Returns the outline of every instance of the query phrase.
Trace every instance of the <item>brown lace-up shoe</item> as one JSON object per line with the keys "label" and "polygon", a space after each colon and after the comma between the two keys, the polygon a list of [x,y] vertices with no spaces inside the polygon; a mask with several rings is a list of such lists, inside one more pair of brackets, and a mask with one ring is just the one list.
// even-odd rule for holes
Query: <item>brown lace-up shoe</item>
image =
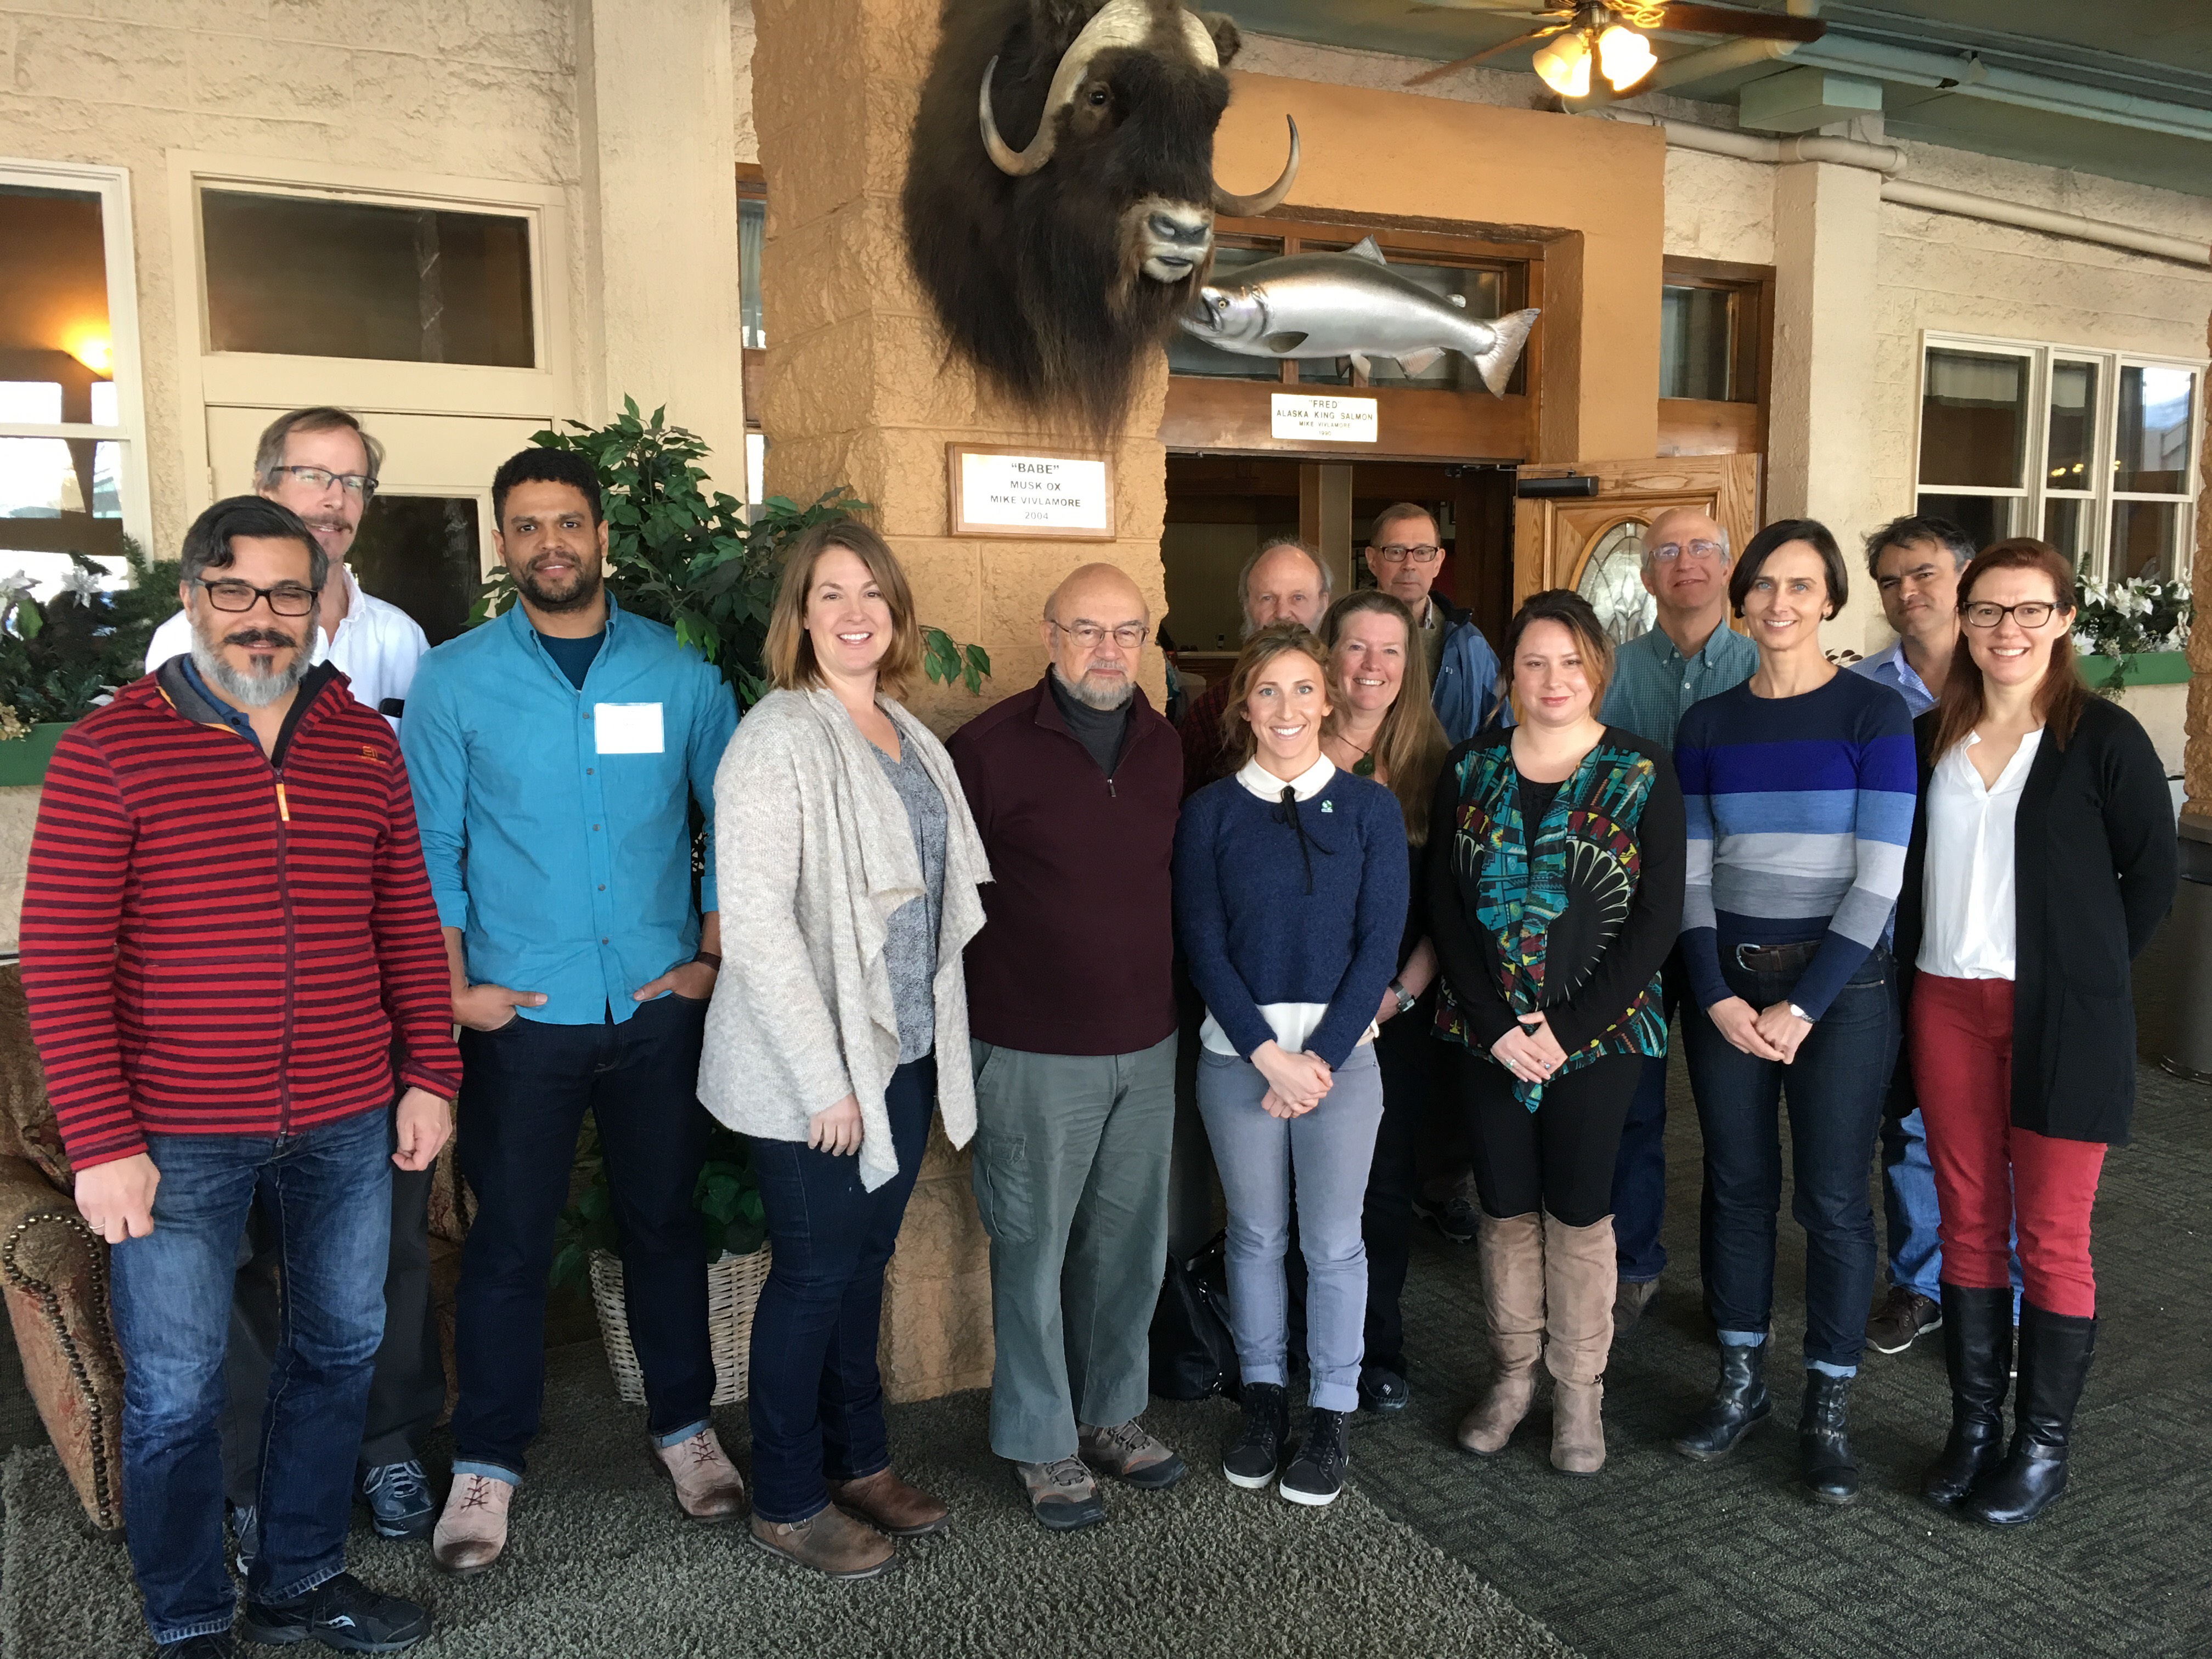
{"label": "brown lace-up shoe", "polygon": [[1163,1490],[1174,1485],[1188,1472],[1183,1461],[1133,1419],[1124,1424],[1108,1427],[1079,1425],[1079,1455],[1091,1468],[1143,1490]]}
{"label": "brown lace-up shoe", "polygon": [[789,1524],[769,1522],[755,1515],[750,1525],[753,1541],[769,1554],[838,1579],[863,1579],[878,1576],[897,1567],[897,1558],[891,1540],[832,1504],[805,1521]]}
{"label": "brown lace-up shoe", "polygon": [[440,1568],[461,1577],[480,1572],[493,1565],[503,1551],[507,1536],[508,1510],[514,1488],[509,1482],[481,1474],[456,1474],[442,1512],[433,1533],[433,1559]]}
{"label": "brown lace-up shoe", "polygon": [[1904,1286],[1892,1286],[1869,1321],[1866,1330],[1866,1344],[1882,1354],[1893,1354],[1909,1348],[1919,1335],[1941,1328],[1944,1320],[1941,1304]]}
{"label": "brown lace-up shoe", "polygon": [[656,1460],[663,1473],[672,1480],[677,1505],[687,1519],[713,1524],[731,1519],[744,1512],[745,1500],[744,1483],[710,1427],[676,1444],[655,1449]]}
{"label": "brown lace-up shoe", "polygon": [[1107,1517],[1093,1474],[1079,1458],[1072,1456],[1045,1463],[1015,1462],[1013,1466],[1038,1522],[1052,1532],[1073,1531],[1104,1522]]}
{"label": "brown lace-up shoe", "polygon": [[936,1534],[948,1528],[951,1516],[948,1507],[933,1496],[902,1480],[889,1468],[872,1475],[848,1481],[830,1481],[829,1488],[832,1502],[892,1538],[912,1538]]}

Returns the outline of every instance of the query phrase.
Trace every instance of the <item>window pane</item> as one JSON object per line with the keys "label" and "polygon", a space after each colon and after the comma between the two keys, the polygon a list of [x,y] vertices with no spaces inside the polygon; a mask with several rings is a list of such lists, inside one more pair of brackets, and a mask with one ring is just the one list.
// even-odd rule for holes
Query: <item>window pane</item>
{"label": "window pane", "polygon": [[761,263],[765,232],[766,202],[756,198],[741,198],[738,202],[740,312],[743,348],[764,350],[766,343],[761,296]]}
{"label": "window pane", "polygon": [[2093,473],[2096,439],[2099,366],[2095,363],[2058,360],[2051,364],[2046,487],[2052,489],[2084,490],[2095,488]]}
{"label": "window pane", "polygon": [[1722,289],[1668,286],[1662,289],[1661,397],[1727,401],[1730,397],[1733,382],[1732,353],[1736,292]]}
{"label": "window pane", "polygon": [[2016,526],[2026,504],[2018,498],[1999,497],[1922,492],[1917,498],[1920,514],[1947,519],[1963,529],[1978,549],[2019,533]]}
{"label": "window pane", "polygon": [[2112,580],[2138,578],[2170,580],[2183,573],[2177,559],[2179,524],[2182,507],[2180,503],[2117,501],[2112,503],[2112,538],[2107,567]]}
{"label": "window pane", "polygon": [[209,190],[201,196],[211,350],[529,368],[534,364],[528,221],[523,218]]}
{"label": "window pane", "polygon": [[19,418],[86,422],[92,420],[92,387],[112,373],[112,355],[106,283],[106,259],[100,199],[96,192],[59,191],[0,184],[0,381],[58,386],[60,412]]}
{"label": "window pane", "polygon": [[58,381],[0,380],[0,422],[24,423],[59,423],[62,419],[64,387]]}
{"label": "window pane", "polygon": [[2186,490],[2189,469],[2195,374],[2191,370],[2153,366],[2124,366],[2119,372],[2118,424],[2114,455],[2113,489],[2121,492],[2179,495]]}
{"label": "window pane", "polygon": [[1919,482],[1923,488],[1943,485],[2014,488],[2021,486],[2027,424],[2027,394],[2029,366],[2026,358],[1933,348],[1927,352],[1923,404]]}
{"label": "window pane", "polygon": [[422,626],[432,646],[460,634],[482,580],[477,503],[472,499],[379,494],[372,500],[346,561],[363,590],[404,610]]}
{"label": "window pane", "polygon": [[1577,591],[1592,605],[1610,638],[1619,645],[1648,632],[1656,618],[1655,601],[1641,583],[1643,537],[1647,526],[1631,520],[1606,532],[1589,555]]}
{"label": "window pane", "polygon": [[2094,519],[2094,501],[2089,498],[2063,498],[2053,496],[2045,499],[2042,538],[2079,565],[2091,554],[2090,538]]}
{"label": "window pane", "polygon": [[11,551],[81,552],[89,556],[113,556],[120,553],[122,533],[117,485],[122,446],[115,442],[40,438],[0,438],[0,546]]}
{"label": "window pane", "polygon": [[[1167,350],[1171,374],[1274,381],[1280,380],[1279,365],[1274,359],[1251,356],[1224,350],[1179,328],[1168,340]],[[1216,246],[1212,268],[1215,273],[1225,273],[1280,254],[1280,245],[1263,246]]]}

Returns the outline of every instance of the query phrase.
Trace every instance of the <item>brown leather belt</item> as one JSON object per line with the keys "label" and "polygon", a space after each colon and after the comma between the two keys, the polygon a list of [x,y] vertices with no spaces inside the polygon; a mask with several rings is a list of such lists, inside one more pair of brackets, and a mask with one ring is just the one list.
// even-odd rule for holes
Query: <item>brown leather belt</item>
{"label": "brown leather belt", "polygon": [[1761,973],[1787,973],[1801,971],[1808,965],[1819,949],[1818,940],[1775,946],[1738,945],[1735,952],[1736,964],[1746,971]]}

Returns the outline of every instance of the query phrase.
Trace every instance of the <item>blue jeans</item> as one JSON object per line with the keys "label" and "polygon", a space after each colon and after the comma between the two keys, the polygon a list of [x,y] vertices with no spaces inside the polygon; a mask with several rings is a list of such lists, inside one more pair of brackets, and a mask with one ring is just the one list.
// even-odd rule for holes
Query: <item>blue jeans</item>
{"label": "blue jeans", "polygon": [[355,1469],[375,1354],[382,1334],[391,1205],[390,1115],[379,1109],[290,1135],[148,1135],[149,1153],[160,1172],[150,1234],[111,1249],[112,1322],[125,1369],[122,1442],[125,1519],[132,1566],[155,1641],[166,1644],[232,1628],[236,1601],[223,1550],[223,1472],[219,1428],[226,1396],[223,1370],[239,1239],[258,1196],[275,1230],[283,1306],[260,1433],[260,1544],[246,1587],[253,1601],[286,1600],[311,1589],[343,1571]]}
{"label": "blue jeans", "polygon": [[884,1276],[925,1148],[937,1092],[935,1058],[927,1056],[896,1067],[887,1087],[885,1102],[898,1168],[895,1176],[871,1193],[861,1185],[856,1156],[833,1156],[797,1142],[755,1138],[751,1144],[772,1253],[769,1274],[757,1306],[750,1337],[749,1414],[751,1429],[755,1514],[773,1523],[794,1525],[828,1506],[827,1481],[863,1479],[890,1465],[877,1357]]}
{"label": "blue jeans", "polygon": [[1940,1303],[1941,1247],[1938,1236],[1939,1206],[1921,1113],[1917,1108],[1901,1118],[1885,1118],[1881,1131],[1890,1283]]}
{"label": "blue jeans", "polygon": [[[1782,1181],[1778,1108],[1786,1097],[1794,1158],[1792,1212],[1807,1237],[1805,1360],[1808,1365],[1848,1372],[1860,1361],[1877,1259],[1867,1172],[1900,1036],[1896,988],[1889,953],[1877,948],[1807,1035],[1792,1065],[1753,1058],[1733,1047],[1702,1012],[1684,1012],[1685,1039],[1704,1139],[1705,1180],[1701,1231],[1702,1267],[1707,1308],[1723,1336],[1766,1332],[1772,1304],[1775,1243]],[[1759,1011],[1789,998],[1796,975],[1746,972],[1724,951],[1723,966],[1729,988]]]}
{"label": "blue jeans", "polygon": [[[1662,1056],[1646,1059],[1624,1122],[1614,1167],[1612,1199],[1619,1279],[1644,1284],[1662,1276],[1668,1258],[1661,1237],[1666,1200],[1665,1137],[1668,1060]],[[1662,969],[1663,1014],[1671,1024],[1687,997],[1687,984],[1678,947],[1669,953]]]}
{"label": "blue jeans", "polygon": [[1361,1044],[1335,1072],[1333,1089],[1312,1111],[1285,1121],[1261,1109],[1267,1082],[1249,1061],[1207,1050],[1199,1057],[1198,1097],[1225,1197],[1231,1332],[1243,1381],[1283,1384],[1287,1378],[1287,1291],[1284,1264],[1289,1244],[1294,1170],[1299,1245],[1306,1269],[1306,1342],[1310,1370],[1310,1402],[1317,1408],[1346,1412],[1358,1409],[1367,1285],[1367,1260],[1361,1230],[1364,1199],[1382,1111],[1382,1087],[1373,1044]]}
{"label": "blue jeans", "polygon": [[464,1245],[457,1297],[456,1360],[460,1396],[452,1421],[456,1469],[519,1483],[540,1419],[544,1387],[544,1312],[556,1224],[565,1206],[584,1112],[595,1118],[617,1224],[629,1329],[644,1378],[649,1437],[665,1446],[706,1428],[715,1378],[707,1328],[706,1262],[693,1201],[711,1121],[695,1096],[707,1004],[669,994],[641,1006],[627,1022],[571,1026],[519,1018],[489,1033],[461,1030],[464,1082],[458,1109],[458,1163],[479,1205]]}

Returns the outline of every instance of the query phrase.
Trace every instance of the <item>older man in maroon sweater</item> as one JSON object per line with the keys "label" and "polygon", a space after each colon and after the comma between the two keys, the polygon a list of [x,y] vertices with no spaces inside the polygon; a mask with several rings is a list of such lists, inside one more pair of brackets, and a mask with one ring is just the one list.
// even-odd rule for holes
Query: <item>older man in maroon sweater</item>
{"label": "older man in maroon sweater", "polygon": [[1150,623],[1144,596],[1118,568],[1094,563],[1069,574],[1047,603],[1042,635],[1052,661],[1044,679],[968,723],[949,744],[996,876],[983,895],[988,921],[965,954],[977,1111],[973,1181],[991,1252],[996,1353],[990,1420],[993,1449],[1013,1462],[1038,1521],[1052,1530],[1073,1530],[1105,1519],[1094,1471],[1147,1490],[1172,1486],[1186,1466],[1136,1421],[1148,1394],[1148,1334],[1164,1262],[1177,1023],[1172,987],[1170,860],[1183,769],[1178,736],[1134,684]]}

